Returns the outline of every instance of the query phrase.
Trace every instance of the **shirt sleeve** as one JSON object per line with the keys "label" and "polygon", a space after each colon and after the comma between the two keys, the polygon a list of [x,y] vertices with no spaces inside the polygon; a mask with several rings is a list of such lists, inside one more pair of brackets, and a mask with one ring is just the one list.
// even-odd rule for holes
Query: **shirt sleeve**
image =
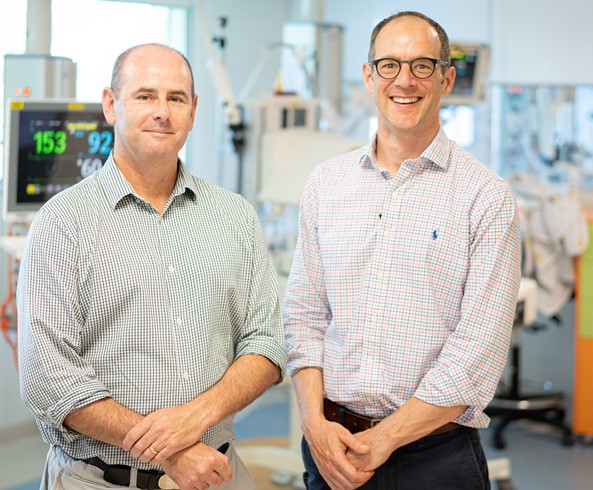
{"label": "shirt sleeve", "polygon": [[281,322],[277,278],[271,259],[261,225],[254,210],[250,207],[253,234],[251,255],[252,259],[249,277],[249,297],[246,315],[237,348],[237,356],[248,354],[254,354],[266,357],[281,369],[281,377],[278,382],[282,381],[286,367],[286,354]]}
{"label": "shirt sleeve", "polygon": [[494,178],[480,193],[470,211],[470,234],[469,267],[461,309],[460,321],[446,342],[435,364],[423,378],[414,396],[428,403],[439,406],[468,405],[468,410],[456,421],[470,425],[475,415],[488,404],[493,397],[506,361],[512,330],[517,297],[520,284],[520,243],[519,220],[515,199],[509,186],[498,178]]}
{"label": "shirt sleeve", "polygon": [[308,180],[300,202],[299,231],[291,269],[286,288],[283,312],[283,321],[288,357],[288,372],[291,376],[304,367],[315,367],[322,368],[323,354],[323,345],[325,333],[332,320],[332,314],[329,304],[324,283],[324,275],[318,240],[317,215],[318,200],[316,178],[317,173],[313,172]]}
{"label": "shirt sleeve", "polygon": [[78,246],[74,234],[46,210],[40,210],[29,231],[24,255],[20,267],[17,294],[18,324],[18,352],[21,395],[24,403],[32,412],[37,420],[48,426],[59,430],[68,441],[79,435],[63,426],[63,421],[67,414],[100,399],[111,396],[103,384],[98,381],[93,367],[82,357],[81,332],[84,321],[80,306],[78,287]]}

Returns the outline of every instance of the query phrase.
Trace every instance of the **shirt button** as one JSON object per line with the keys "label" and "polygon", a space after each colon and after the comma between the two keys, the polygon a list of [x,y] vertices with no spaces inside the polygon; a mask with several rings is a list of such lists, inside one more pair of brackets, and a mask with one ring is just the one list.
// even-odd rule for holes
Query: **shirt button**
{"label": "shirt button", "polygon": [[141,202],[139,198],[135,198],[136,203],[140,203]]}
{"label": "shirt button", "polygon": [[384,238],[385,237],[389,237],[390,236],[390,232],[387,230],[386,229],[383,233]]}
{"label": "shirt button", "polygon": [[398,190],[396,189],[397,190],[393,190],[392,193],[392,197],[395,198],[396,198],[398,194]]}
{"label": "shirt button", "polygon": [[183,378],[186,380],[190,379],[189,378],[189,374],[188,372],[184,372],[183,374]]}
{"label": "shirt button", "polygon": [[383,274],[384,273],[380,272],[377,274],[377,278],[381,280],[382,278],[383,280]]}
{"label": "shirt button", "polygon": [[377,319],[377,318],[374,314],[371,318],[371,322],[374,324],[376,323]]}
{"label": "shirt button", "polygon": [[160,224],[164,224],[164,219],[162,218],[160,218]]}
{"label": "shirt button", "polygon": [[174,273],[175,269],[173,265],[169,265],[168,267],[168,271],[172,273],[173,271]]}
{"label": "shirt button", "polygon": [[179,316],[176,320],[176,324],[179,325],[183,324],[182,323],[182,320]]}
{"label": "shirt button", "polygon": [[373,359],[368,359],[367,361],[367,365],[370,366],[374,365],[373,364]]}

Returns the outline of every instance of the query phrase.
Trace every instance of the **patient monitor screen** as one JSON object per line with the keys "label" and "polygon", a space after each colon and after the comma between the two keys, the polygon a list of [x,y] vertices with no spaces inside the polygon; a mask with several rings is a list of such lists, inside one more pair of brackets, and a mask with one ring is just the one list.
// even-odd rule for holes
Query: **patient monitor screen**
{"label": "patient monitor screen", "polygon": [[479,101],[482,97],[482,84],[487,74],[488,66],[488,50],[486,46],[482,44],[462,43],[451,43],[451,65],[455,67],[456,75],[455,81],[450,95],[444,98],[444,104],[471,104]]}
{"label": "patient monitor screen", "polygon": [[18,119],[18,127],[13,124],[12,129],[17,131],[18,137],[13,134],[9,144],[16,145],[16,160],[9,161],[11,168],[6,170],[13,181],[14,205],[42,204],[59,192],[71,186],[101,167],[106,160],[111,150],[113,141],[113,129],[105,120],[100,105],[71,103],[63,106],[31,107],[27,108],[28,103],[24,103],[22,110],[13,111],[12,117]]}

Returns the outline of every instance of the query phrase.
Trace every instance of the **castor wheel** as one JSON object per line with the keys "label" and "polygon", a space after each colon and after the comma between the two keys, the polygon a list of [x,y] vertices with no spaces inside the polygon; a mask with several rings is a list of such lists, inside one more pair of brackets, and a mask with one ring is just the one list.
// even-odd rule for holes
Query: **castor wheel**
{"label": "castor wheel", "polygon": [[504,439],[501,434],[497,433],[495,433],[493,439],[493,444],[496,449],[504,449],[506,444],[505,443]]}
{"label": "castor wheel", "polygon": [[510,480],[498,480],[497,483],[497,489],[500,490],[515,490],[514,486]]}

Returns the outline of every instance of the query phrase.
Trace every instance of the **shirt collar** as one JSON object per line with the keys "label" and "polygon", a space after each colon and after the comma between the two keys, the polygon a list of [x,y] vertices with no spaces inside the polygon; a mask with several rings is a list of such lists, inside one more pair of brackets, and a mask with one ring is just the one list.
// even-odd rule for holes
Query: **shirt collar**
{"label": "shirt collar", "polygon": [[434,164],[443,169],[447,169],[449,165],[450,145],[450,141],[441,127],[437,134],[429,146],[424,151],[421,155],[420,159]]}
{"label": "shirt collar", "polygon": [[[98,179],[104,184],[103,187],[108,201],[114,210],[121,200],[130,195],[141,198],[134,190],[115,163],[111,153],[103,166],[98,172]],[[186,192],[191,199],[195,200],[197,193],[197,189],[195,182],[186,166],[179,160],[179,169],[176,183],[171,195],[174,198]]]}
{"label": "shirt collar", "polygon": [[[445,170],[449,166],[450,141],[441,127],[433,140],[429,145],[416,160],[423,163],[432,163]],[[377,144],[377,131],[372,136],[366,150],[362,156],[360,162],[361,167],[371,167],[380,168],[378,163],[376,154]]]}

